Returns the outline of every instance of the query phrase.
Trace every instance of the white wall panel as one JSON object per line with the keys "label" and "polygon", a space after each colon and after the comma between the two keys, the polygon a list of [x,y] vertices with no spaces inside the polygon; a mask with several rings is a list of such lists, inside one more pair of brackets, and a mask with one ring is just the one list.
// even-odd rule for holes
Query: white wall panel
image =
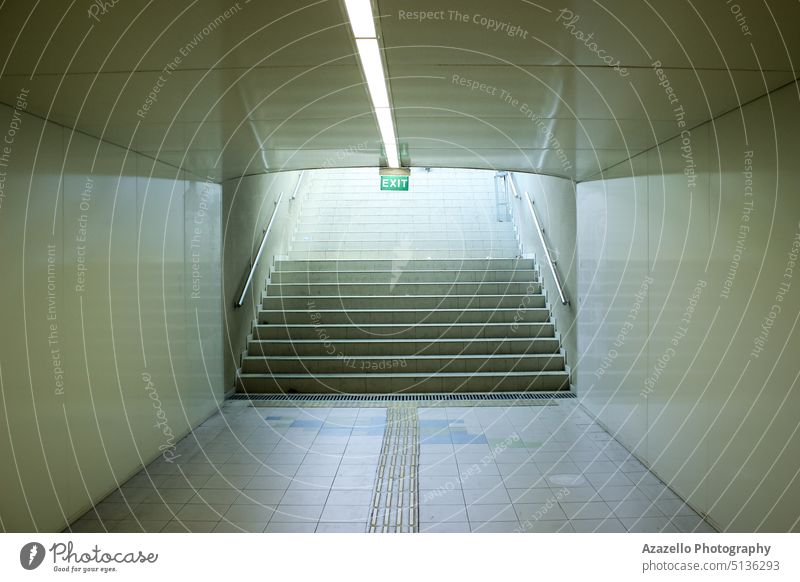
{"label": "white wall panel", "polygon": [[[795,162],[800,151],[797,88],[787,87],[692,131],[688,141],[672,140],[616,169],[603,180],[581,183],[578,188],[579,288],[582,300],[579,339],[581,370],[579,386],[584,405],[690,503],[721,529],[735,531],[797,531],[800,526],[800,487],[798,481],[800,442],[797,420],[800,403],[797,385],[800,364],[794,356],[800,349],[797,326],[800,303],[795,274],[800,237],[800,199],[796,194],[800,176]],[[638,276],[653,279],[647,290],[647,312],[634,342],[645,350],[644,359],[616,358],[602,379],[593,378],[586,363],[599,360],[612,335],[602,316],[615,312],[616,295],[605,291],[630,277],[623,255],[639,256]],[[693,164],[696,177],[688,180],[685,170]],[[634,211],[644,204],[648,209],[642,216]],[[644,232],[643,239],[634,240],[632,232]]]}
{"label": "white wall panel", "polygon": [[[580,302],[580,314],[578,320],[578,392],[583,403],[600,421],[612,429],[618,439],[638,454],[646,449],[646,406],[640,394],[644,378],[647,355],[648,289],[651,284],[647,268],[648,203],[645,178],[628,179],[611,177],[608,181],[579,184],[577,198],[578,220],[578,298]],[[634,159],[634,168],[638,176],[644,172],[643,160]]]}
{"label": "white wall panel", "polygon": [[[59,531],[163,451],[215,410],[224,390],[221,382],[220,187],[209,185],[207,227],[201,242],[208,279],[203,291],[204,309],[196,311],[185,276],[191,270],[187,224],[198,196],[197,181],[188,181],[182,173],[120,148],[23,114],[5,171],[0,210],[0,254],[4,284],[0,286],[2,393],[0,420],[0,462],[7,470],[0,496],[0,527],[7,531]],[[0,106],[1,133],[10,127],[13,111]],[[197,319],[209,349],[202,358],[198,348]],[[154,386],[148,389],[144,374],[150,374]],[[197,381],[199,370],[206,381]]]}

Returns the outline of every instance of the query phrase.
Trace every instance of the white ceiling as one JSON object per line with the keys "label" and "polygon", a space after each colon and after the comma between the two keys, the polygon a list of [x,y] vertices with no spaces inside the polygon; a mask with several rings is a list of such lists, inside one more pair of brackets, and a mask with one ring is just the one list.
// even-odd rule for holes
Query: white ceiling
{"label": "white ceiling", "polygon": [[[726,2],[692,0],[495,0],[375,0],[399,138],[410,165],[494,168],[543,172],[582,180],[678,133],[673,111],[650,63],[660,59],[692,127],[796,79],[793,63],[800,63],[800,37],[794,29],[800,20],[800,2],[736,0],[751,34],[745,36]],[[120,1],[95,20],[87,15],[91,0],[6,1],[0,5],[0,101],[10,105],[21,87],[29,88],[29,112],[217,180],[262,172],[313,167],[377,165],[380,161],[379,137],[340,0],[277,2],[273,0],[239,0],[237,10],[206,35],[203,29],[237,3],[233,0]],[[564,6],[580,17],[572,30],[592,33],[598,49],[619,60],[629,73],[623,78],[555,19]],[[528,38],[488,31],[472,20],[477,15],[518,26]],[[444,11],[444,20],[417,22],[402,18],[400,11]],[[161,74],[167,79],[144,119],[136,114]],[[454,75],[498,88],[495,95],[468,89],[453,82]],[[197,34],[202,37],[170,75],[162,71]],[[538,126],[521,112],[522,103],[541,119]],[[467,23],[449,18],[451,9],[467,15]],[[503,89],[519,102],[515,105],[501,98]]]}

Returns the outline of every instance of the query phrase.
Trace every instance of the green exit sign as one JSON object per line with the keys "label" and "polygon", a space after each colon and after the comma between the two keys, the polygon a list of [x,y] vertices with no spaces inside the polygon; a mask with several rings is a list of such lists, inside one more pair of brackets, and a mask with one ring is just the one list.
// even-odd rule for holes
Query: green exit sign
{"label": "green exit sign", "polygon": [[388,175],[380,177],[380,189],[386,191],[409,191],[409,176],[394,176]]}

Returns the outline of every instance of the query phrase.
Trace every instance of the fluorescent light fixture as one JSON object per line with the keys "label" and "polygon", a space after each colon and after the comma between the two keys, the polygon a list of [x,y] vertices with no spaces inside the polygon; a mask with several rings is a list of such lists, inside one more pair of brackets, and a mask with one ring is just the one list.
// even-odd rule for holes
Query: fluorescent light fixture
{"label": "fluorescent light fixture", "polygon": [[389,167],[394,168],[399,168],[400,164],[398,156],[397,139],[395,134],[392,116],[392,110],[389,108],[375,108],[375,112],[382,140],[386,154]]}
{"label": "fluorescent light fixture", "polygon": [[374,108],[389,108],[389,102],[384,71],[380,55],[380,51],[377,39],[356,39],[357,47],[362,66]]}
{"label": "fluorescent light fixture", "polygon": [[387,147],[388,148],[390,142],[396,146],[397,139],[395,135],[391,109],[387,108],[376,108],[375,111],[382,140]]}
{"label": "fluorescent light fixture", "polygon": [[355,38],[377,38],[372,11],[371,0],[345,0],[345,4],[353,33]]}
{"label": "fluorescent light fixture", "polygon": [[373,16],[371,0],[345,0],[345,5],[355,39],[361,65],[367,84],[374,112],[377,120],[389,167],[394,168],[400,168],[400,162],[398,152],[397,141],[389,99],[385,74]]}
{"label": "fluorescent light fixture", "polygon": [[387,159],[387,165],[391,168],[396,169],[401,167],[398,155],[396,144],[385,144],[385,148]]}

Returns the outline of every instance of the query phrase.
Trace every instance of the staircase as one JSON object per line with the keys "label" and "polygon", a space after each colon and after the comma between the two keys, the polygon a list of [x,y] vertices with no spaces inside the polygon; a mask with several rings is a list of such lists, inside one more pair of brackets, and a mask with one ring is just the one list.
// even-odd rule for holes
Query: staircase
{"label": "staircase", "polygon": [[498,222],[492,173],[473,171],[413,171],[410,192],[380,192],[377,169],[317,172],[304,202],[288,256],[274,264],[238,375],[239,390],[249,392],[322,393],[473,392],[551,390],[570,388],[563,352],[532,260],[518,258],[519,250],[512,222]]}

